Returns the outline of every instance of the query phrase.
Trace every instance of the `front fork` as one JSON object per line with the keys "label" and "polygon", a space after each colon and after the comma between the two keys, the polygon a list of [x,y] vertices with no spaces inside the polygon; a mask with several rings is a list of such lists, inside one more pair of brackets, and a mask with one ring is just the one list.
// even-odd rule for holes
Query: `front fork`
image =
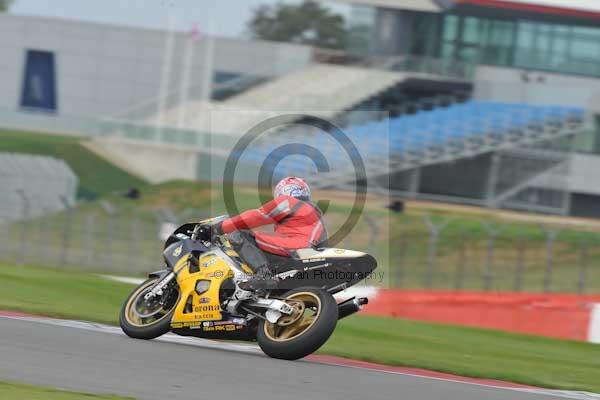
{"label": "front fork", "polygon": [[157,284],[156,283],[149,292],[144,295],[144,299],[147,301],[157,296],[163,296],[163,290],[176,276],[175,272],[171,270],[166,271],[160,271],[152,273],[148,276],[153,277],[158,276],[160,278]]}

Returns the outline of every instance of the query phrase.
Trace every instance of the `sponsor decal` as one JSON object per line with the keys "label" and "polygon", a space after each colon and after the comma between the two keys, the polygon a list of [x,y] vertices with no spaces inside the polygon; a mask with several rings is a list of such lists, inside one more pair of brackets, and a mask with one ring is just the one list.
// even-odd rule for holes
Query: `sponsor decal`
{"label": "sponsor decal", "polygon": [[206,274],[207,279],[208,278],[222,278],[224,276],[224,272],[222,271],[216,271]]}
{"label": "sponsor decal", "polygon": [[182,245],[179,246],[173,251],[172,256],[177,257],[179,257],[181,255],[182,249]]}
{"label": "sponsor decal", "polygon": [[217,325],[213,327],[214,329],[214,331],[233,331],[237,330],[236,325],[231,324],[227,324],[225,325]]}
{"label": "sponsor decal", "polygon": [[245,320],[243,319],[237,318],[233,320],[213,321],[207,324],[206,323],[202,326],[203,331],[210,332],[218,331],[221,332],[232,332],[237,330],[241,330],[245,329]]}
{"label": "sponsor decal", "polygon": [[220,315],[210,312],[212,313],[194,314],[193,316],[195,319],[204,321],[207,320],[216,320],[220,318]]}
{"label": "sponsor decal", "polygon": [[216,326],[221,325],[245,325],[246,321],[244,319],[238,318],[236,318],[231,320],[213,321],[213,323],[212,324]]}
{"label": "sponsor decal", "polygon": [[275,276],[281,279],[285,279],[291,277],[292,277],[298,273],[300,271],[295,270],[291,270],[291,271],[280,273]]}
{"label": "sponsor decal", "polygon": [[232,325],[230,324],[237,325],[244,325],[246,324],[246,320],[242,318],[235,318],[230,320],[212,321],[211,324],[212,325],[216,326],[221,325]]}
{"label": "sponsor decal", "polygon": [[202,266],[206,268],[216,263],[217,259],[218,258],[214,257],[208,260],[209,261],[202,262]]}
{"label": "sponsor decal", "polygon": [[199,304],[209,303],[211,299],[208,297],[203,297],[199,298]]}
{"label": "sponsor decal", "polygon": [[343,249],[336,249],[335,252],[337,254],[342,254],[346,251]]}
{"label": "sponsor decal", "polygon": [[174,328],[182,328],[199,329],[201,326],[201,322],[197,321],[192,321],[194,322],[173,323],[171,323],[171,327]]}
{"label": "sponsor decal", "polygon": [[322,264],[315,266],[310,267],[306,267],[302,270],[304,271],[308,271],[310,270],[323,268],[332,265],[331,263],[324,263],[326,264]]}
{"label": "sponsor decal", "polygon": [[310,258],[312,259],[307,259],[301,261],[304,263],[316,262],[325,261],[325,258]]}
{"label": "sponsor decal", "polygon": [[194,312],[216,311],[220,311],[220,306],[218,305],[201,305],[199,306],[195,306],[194,308]]}

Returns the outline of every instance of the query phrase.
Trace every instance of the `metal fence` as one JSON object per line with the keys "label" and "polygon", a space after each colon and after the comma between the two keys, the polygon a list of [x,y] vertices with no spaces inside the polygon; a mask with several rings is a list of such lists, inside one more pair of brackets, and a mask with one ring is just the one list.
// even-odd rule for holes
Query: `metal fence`
{"label": "metal fence", "polygon": [[26,214],[18,221],[0,220],[0,260],[20,264],[76,269],[132,275],[139,274],[162,268],[162,246],[166,230],[168,235],[179,223],[204,217],[201,211],[190,209],[176,215],[169,208],[150,212],[137,211],[134,207],[117,207],[104,200],[100,205],[83,204],[77,207],[70,207],[59,213],[52,213],[32,218]]}
{"label": "metal fence", "polygon": [[[364,214],[354,231],[337,246],[370,252],[378,259],[377,280],[372,280],[367,284],[413,289],[421,288],[443,290],[510,291],[584,293],[600,293],[600,233],[537,223],[494,222],[485,219],[441,217],[437,216],[379,212]],[[162,246],[165,234],[181,223],[208,217],[210,210],[190,209],[177,213],[169,209],[147,210],[132,201],[117,205],[107,202],[84,204],[59,212],[36,217],[24,215],[17,221],[0,221],[0,260],[9,263],[84,270],[127,275],[139,275],[162,268]],[[342,218],[334,213],[325,217],[332,231]]]}
{"label": "metal fence", "polygon": [[595,233],[566,230],[551,225],[535,224],[515,228],[514,224],[496,224],[483,220],[475,220],[458,227],[452,227],[452,219],[435,223],[426,217],[423,221],[427,229],[421,232],[405,232],[392,239],[390,256],[395,266],[390,268],[390,286],[397,287],[453,290],[578,293],[600,293],[600,247],[599,236]]}

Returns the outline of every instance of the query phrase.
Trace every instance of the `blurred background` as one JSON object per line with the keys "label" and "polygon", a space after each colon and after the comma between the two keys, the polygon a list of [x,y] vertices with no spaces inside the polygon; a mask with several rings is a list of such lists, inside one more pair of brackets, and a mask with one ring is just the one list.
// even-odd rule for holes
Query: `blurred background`
{"label": "blurred background", "polygon": [[[162,241],[178,224],[227,212],[223,199],[224,167],[229,156],[240,160],[233,180],[239,210],[259,205],[259,189],[286,175],[304,176],[315,189],[317,200],[329,201],[326,216],[332,232],[357,210],[352,205],[358,188],[366,189],[366,202],[356,226],[336,245],[371,252],[378,260],[384,277],[367,285],[408,290],[600,294],[600,94],[600,2],[571,0],[368,0],[300,1],[242,0],[201,5],[195,1],[75,1],[2,0],[0,6],[0,259],[7,263],[139,276],[160,266]],[[283,115],[286,122],[265,130],[243,153],[231,153],[235,145],[258,122]],[[332,139],[326,127],[303,124],[312,115],[339,126],[359,154],[345,152],[343,143]],[[268,155],[285,144],[304,144],[318,150],[328,168],[301,151],[278,160]],[[354,161],[364,162],[365,176],[357,180]],[[271,171],[267,181],[259,182],[261,168]]]}

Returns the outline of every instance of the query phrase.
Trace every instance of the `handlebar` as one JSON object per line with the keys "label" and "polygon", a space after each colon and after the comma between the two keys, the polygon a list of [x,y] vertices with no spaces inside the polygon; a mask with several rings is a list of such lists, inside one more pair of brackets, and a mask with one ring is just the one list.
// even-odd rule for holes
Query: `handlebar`
{"label": "handlebar", "polygon": [[200,240],[213,243],[214,239],[212,230],[211,225],[205,224],[196,224],[191,234],[191,240]]}
{"label": "handlebar", "polygon": [[196,240],[200,239],[201,240],[206,241],[208,235],[208,241],[210,241],[210,226],[201,224],[196,224],[192,232],[191,237],[192,240]]}
{"label": "handlebar", "polygon": [[200,229],[201,231],[203,225],[199,224],[196,224],[192,232],[191,233],[191,239],[193,240],[197,240],[198,238],[198,234],[200,233]]}

